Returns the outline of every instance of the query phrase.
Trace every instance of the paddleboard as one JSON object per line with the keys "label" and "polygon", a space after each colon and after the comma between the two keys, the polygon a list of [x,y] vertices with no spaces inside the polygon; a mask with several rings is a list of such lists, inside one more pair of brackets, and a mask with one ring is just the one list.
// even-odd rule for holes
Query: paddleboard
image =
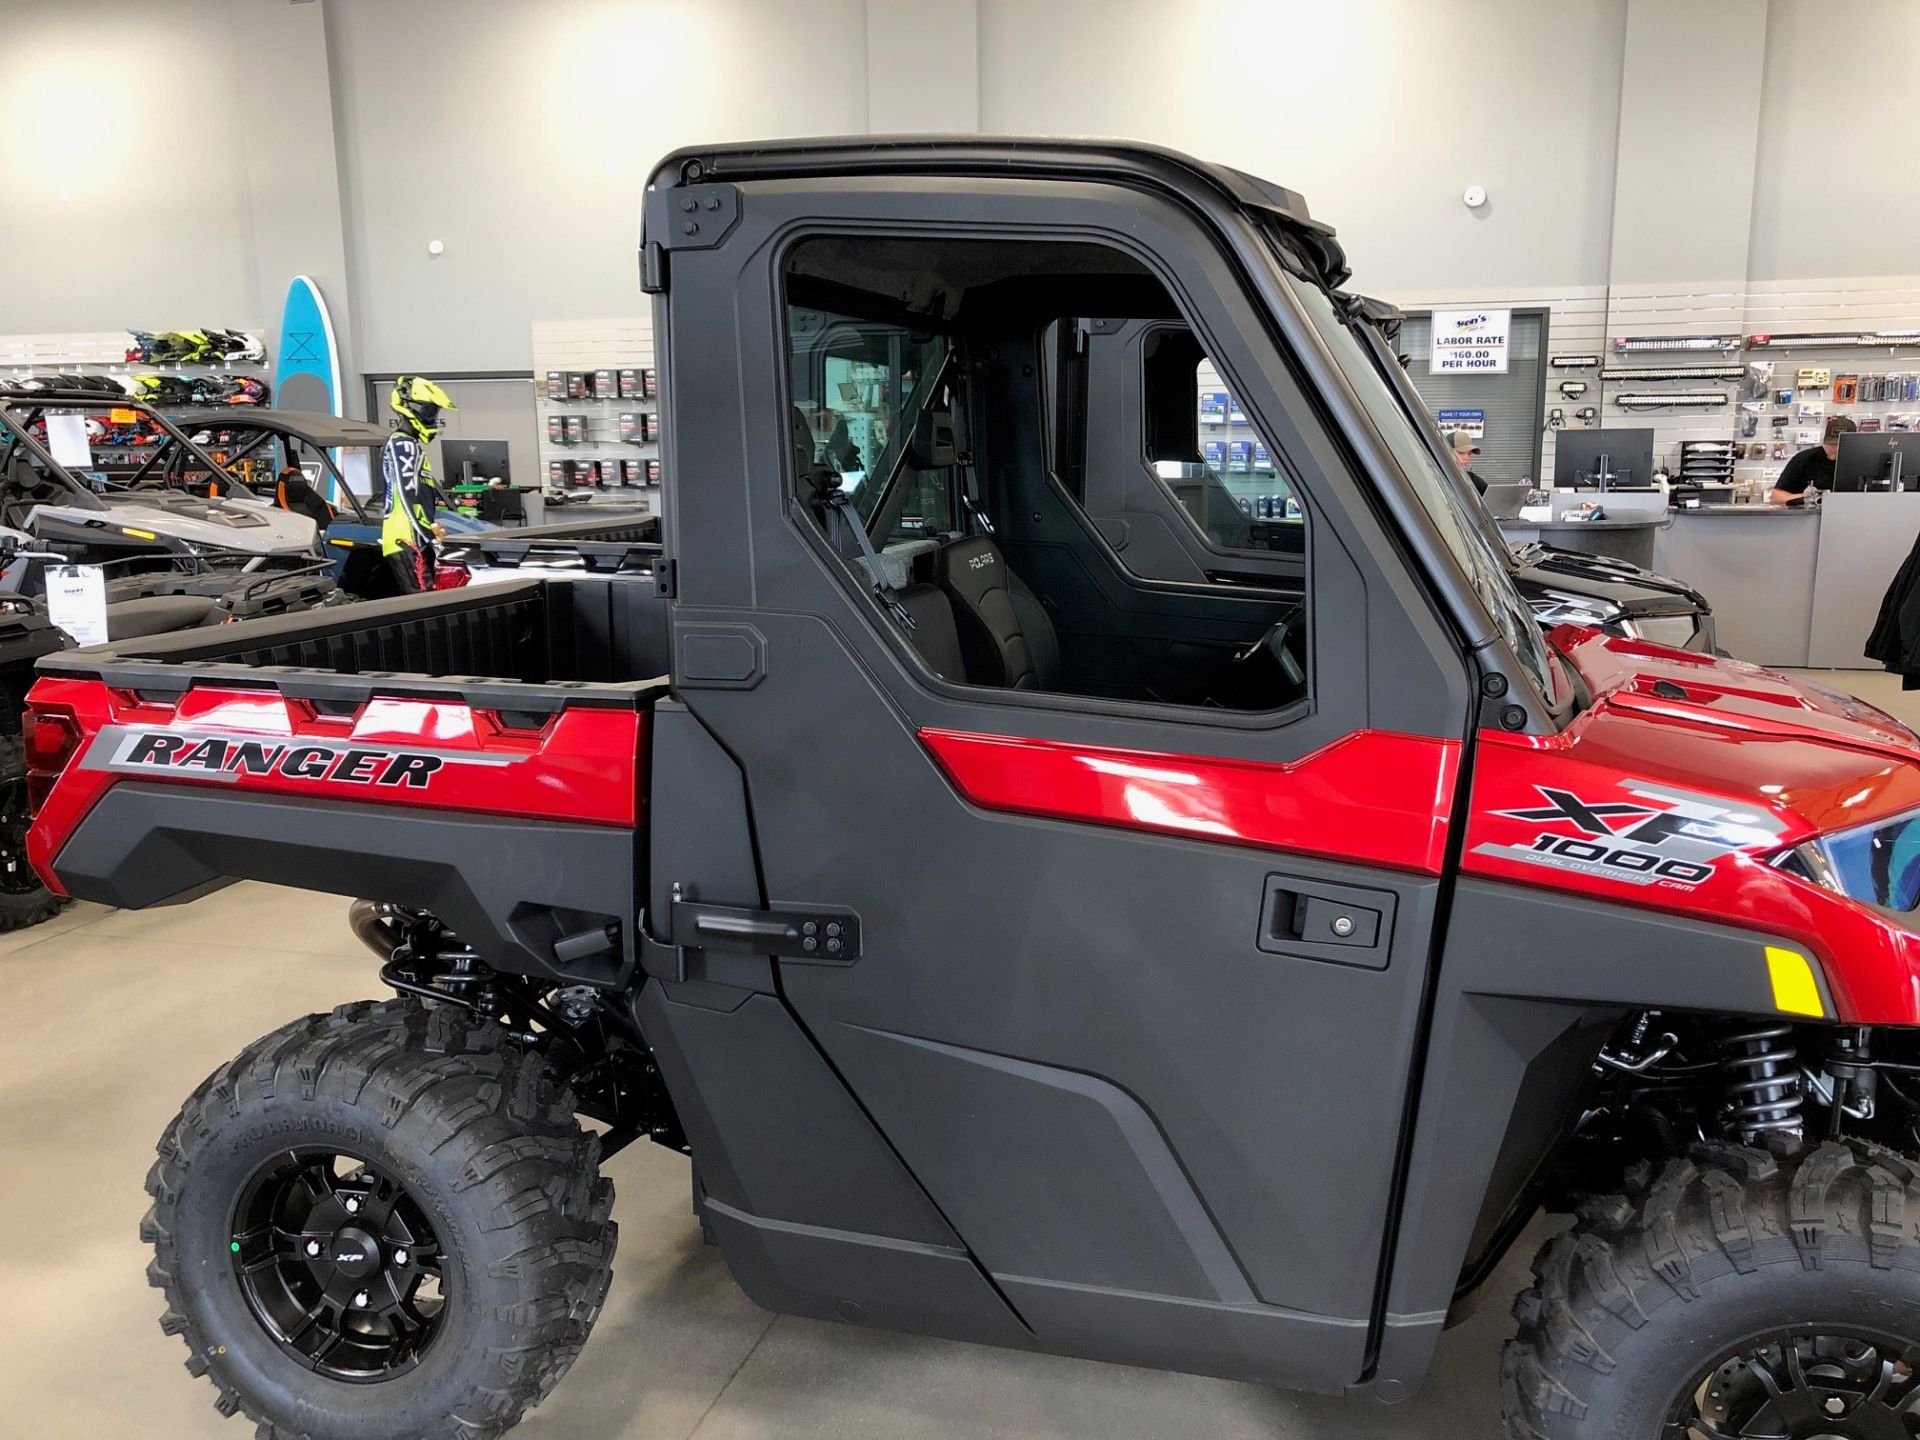
{"label": "paddleboard", "polygon": [[[276,357],[275,405],[278,409],[344,415],[337,342],[327,307],[315,283],[307,276],[296,276],[289,285],[283,312]],[[338,502],[338,496],[328,494],[327,499]]]}

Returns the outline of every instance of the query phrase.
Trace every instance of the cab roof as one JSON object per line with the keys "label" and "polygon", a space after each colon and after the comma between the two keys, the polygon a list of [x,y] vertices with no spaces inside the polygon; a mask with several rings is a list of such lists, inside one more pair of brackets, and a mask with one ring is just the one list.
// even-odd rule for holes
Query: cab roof
{"label": "cab roof", "polygon": [[319,412],[292,411],[258,407],[214,406],[171,411],[174,422],[188,429],[215,426],[236,430],[261,430],[289,436],[316,448],[351,447],[377,447],[384,444],[390,432],[383,426],[371,422]]}
{"label": "cab roof", "polygon": [[659,191],[685,185],[811,175],[962,175],[1084,179],[1102,178],[1167,190],[1202,203],[1222,204],[1279,223],[1303,244],[1323,283],[1331,287],[1344,283],[1351,273],[1332,227],[1312,218],[1300,193],[1229,166],[1200,160],[1173,149],[1126,140],[956,135],[903,135],[817,138],[693,146],[674,151],[657,165],[649,187]]}

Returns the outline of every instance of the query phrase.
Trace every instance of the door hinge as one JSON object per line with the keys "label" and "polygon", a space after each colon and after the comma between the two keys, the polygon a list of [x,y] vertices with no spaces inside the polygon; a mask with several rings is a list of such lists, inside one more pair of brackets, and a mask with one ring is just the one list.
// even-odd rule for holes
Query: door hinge
{"label": "door hinge", "polygon": [[663,294],[667,288],[667,268],[664,248],[656,241],[649,240],[643,243],[640,253],[640,282],[643,293],[652,294]]}
{"label": "door hinge", "polygon": [[[721,244],[739,223],[742,209],[740,188],[727,183],[696,183],[648,192],[643,209],[643,272],[648,250],[672,251],[706,249]],[[664,263],[661,271],[664,284]]]}

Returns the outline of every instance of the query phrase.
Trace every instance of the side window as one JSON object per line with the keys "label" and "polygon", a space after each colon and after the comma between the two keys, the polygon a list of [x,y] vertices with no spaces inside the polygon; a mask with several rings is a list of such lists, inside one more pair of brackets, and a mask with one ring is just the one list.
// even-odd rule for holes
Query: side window
{"label": "side window", "polygon": [[[939,377],[947,347],[944,337],[912,331],[909,327],[808,306],[789,306],[788,338],[796,459],[834,471],[876,546],[951,528],[953,498],[948,471],[914,469],[908,449],[916,421]],[[872,533],[877,522],[886,526],[888,534]]]}
{"label": "side window", "polygon": [[[787,374],[793,439],[791,483],[829,552],[837,556],[889,639],[947,684],[1139,704],[1273,713],[1305,700],[1310,686],[1306,568],[1295,559],[1279,579],[1203,575],[1177,592],[1156,584],[1134,550],[1106,538],[1089,496],[1100,476],[1124,473],[1240,547],[1284,548],[1271,534],[1303,532],[1299,518],[1262,520],[1200,455],[1199,353],[1190,330],[1159,318],[1177,313],[1162,281],[1144,262],[1116,248],[1070,239],[973,240],[944,236],[815,237],[795,242],[785,257]],[[1089,400],[1088,373],[1153,326],[1167,331],[1149,430],[1130,399],[1111,417]],[[1155,318],[1087,323],[1061,317],[1070,295],[1111,309],[1076,312]],[[1159,471],[1143,455],[1143,433],[1176,469]]]}
{"label": "side window", "polygon": [[1215,548],[1296,554],[1304,552],[1304,515],[1289,483],[1278,471],[1272,447],[1259,435],[1189,329],[1169,326],[1149,333],[1142,342],[1143,435],[1147,461],[1190,521]]}

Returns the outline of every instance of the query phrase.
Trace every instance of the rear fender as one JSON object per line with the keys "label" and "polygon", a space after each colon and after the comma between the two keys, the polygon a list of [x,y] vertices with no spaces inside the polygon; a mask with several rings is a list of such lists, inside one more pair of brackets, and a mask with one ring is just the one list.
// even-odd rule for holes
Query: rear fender
{"label": "rear fender", "polygon": [[[641,846],[641,756],[648,716],[634,707],[570,705],[545,715],[481,709],[459,701],[374,695],[342,714],[271,691],[196,687],[176,697],[143,696],[93,681],[47,677],[34,686],[29,703],[73,715],[84,738],[39,809],[27,843],[35,869],[62,893],[130,909],[185,900],[237,878],[417,906],[436,913],[496,969],[573,983],[620,984],[632,971]],[[618,937],[613,948],[562,961],[556,943],[605,926]]]}

